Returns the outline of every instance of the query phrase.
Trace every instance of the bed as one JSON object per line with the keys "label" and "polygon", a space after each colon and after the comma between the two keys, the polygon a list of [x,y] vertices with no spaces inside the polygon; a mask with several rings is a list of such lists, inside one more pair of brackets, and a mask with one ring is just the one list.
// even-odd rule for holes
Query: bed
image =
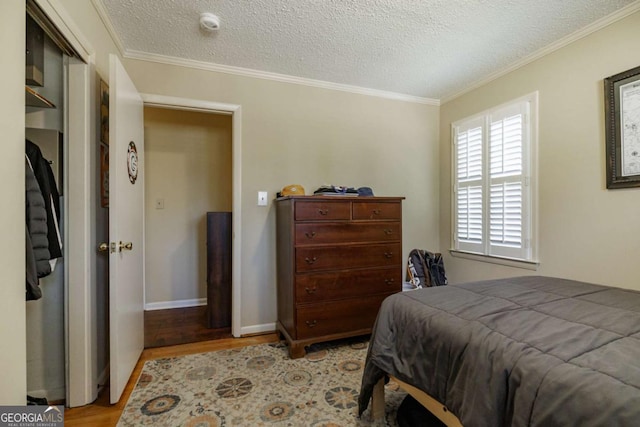
{"label": "bed", "polygon": [[382,303],[370,341],[359,399],[360,415],[367,409],[373,394],[374,417],[379,411],[383,378],[392,377],[449,425],[480,426],[630,426],[640,424],[640,292],[551,277],[528,276],[437,287],[395,294]]}

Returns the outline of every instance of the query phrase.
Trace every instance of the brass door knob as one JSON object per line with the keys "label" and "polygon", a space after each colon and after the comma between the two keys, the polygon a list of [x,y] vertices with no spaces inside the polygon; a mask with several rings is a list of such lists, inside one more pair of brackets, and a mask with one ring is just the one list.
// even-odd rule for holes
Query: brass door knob
{"label": "brass door knob", "polygon": [[99,244],[98,249],[99,252],[103,252],[108,251],[109,247],[108,243],[104,242],[103,242]]}
{"label": "brass door knob", "polygon": [[120,240],[118,247],[119,247],[119,251],[127,250],[131,251],[132,249],[132,242],[128,242],[124,243],[121,241]]}

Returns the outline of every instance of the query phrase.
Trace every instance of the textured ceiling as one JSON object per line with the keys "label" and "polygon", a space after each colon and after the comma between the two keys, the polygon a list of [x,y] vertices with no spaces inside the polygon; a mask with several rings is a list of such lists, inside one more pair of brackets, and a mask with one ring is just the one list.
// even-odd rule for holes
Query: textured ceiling
{"label": "textured ceiling", "polygon": [[[360,87],[432,99],[444,98],[512,65],[634,2],[630,0],[263,0],[100,0],[126,52],[142,52]],[[220,16],[221,28],[217,33],[207,33],[199,29],[200,12],[210,12]]]}

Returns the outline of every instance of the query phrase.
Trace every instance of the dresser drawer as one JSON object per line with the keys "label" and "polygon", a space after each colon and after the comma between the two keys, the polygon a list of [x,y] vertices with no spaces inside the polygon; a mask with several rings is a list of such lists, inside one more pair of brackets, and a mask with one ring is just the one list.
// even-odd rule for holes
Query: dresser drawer
{"label": "dresser drawer", "polygon": [[401,241],[401,226],[399,222],[384,222],[361,223],[350,222],[338,223],[297,223],[295,226],[295,245],[316,244],[336,243],[347,242],[368,242]]}
{"label": "dresser drawer", "polygon": [[401,204],[397,202],[360,202],[354,201],[352,205],[353,213],[353,220],[388,220],[392,219],[399,220],[401,219]]}
{"label": "dresser drawer", "polygon": [[369,296],[363,293],[362,298],[342,300],[297,307],[297,339],[304,339],[318,336],[372,328],[382,301],[390,294]]}
{"label": "dresser drawer", "polygon": [[379,268],[320,273],[297,274],[295,281],[296,293],[295,302],[300,303],[307,303],[316,302],[383,293],[396,292],[402,290],[402,270],[400,266],[389,268]]}
{"label": "dresser drawer", "polygon": [[325,270],[336,270],[357,268],[393,266],[398,266],[402,264],[401,255],[401,243],[386,243],[382,244],[339,246],[307,247],[299,247],[295,249],[296,273]]}
{"label": "dresser drawer", "polygon": [[349,220],[351,215],[351,207],[349,203],[334,201],[335,202],[320,200],[318,201],[300,201],[295,204],[295,220]]}

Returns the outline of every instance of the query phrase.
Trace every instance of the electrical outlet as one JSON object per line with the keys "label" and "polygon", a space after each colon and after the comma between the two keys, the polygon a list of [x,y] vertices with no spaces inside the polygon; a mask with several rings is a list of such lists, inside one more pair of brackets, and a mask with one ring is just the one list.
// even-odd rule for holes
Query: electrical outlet
{"label": "electrical outlet", "polygon": [[258,194],[258,206],[267,206],[267,202],[268,192],[266,191],[259,191]]}

